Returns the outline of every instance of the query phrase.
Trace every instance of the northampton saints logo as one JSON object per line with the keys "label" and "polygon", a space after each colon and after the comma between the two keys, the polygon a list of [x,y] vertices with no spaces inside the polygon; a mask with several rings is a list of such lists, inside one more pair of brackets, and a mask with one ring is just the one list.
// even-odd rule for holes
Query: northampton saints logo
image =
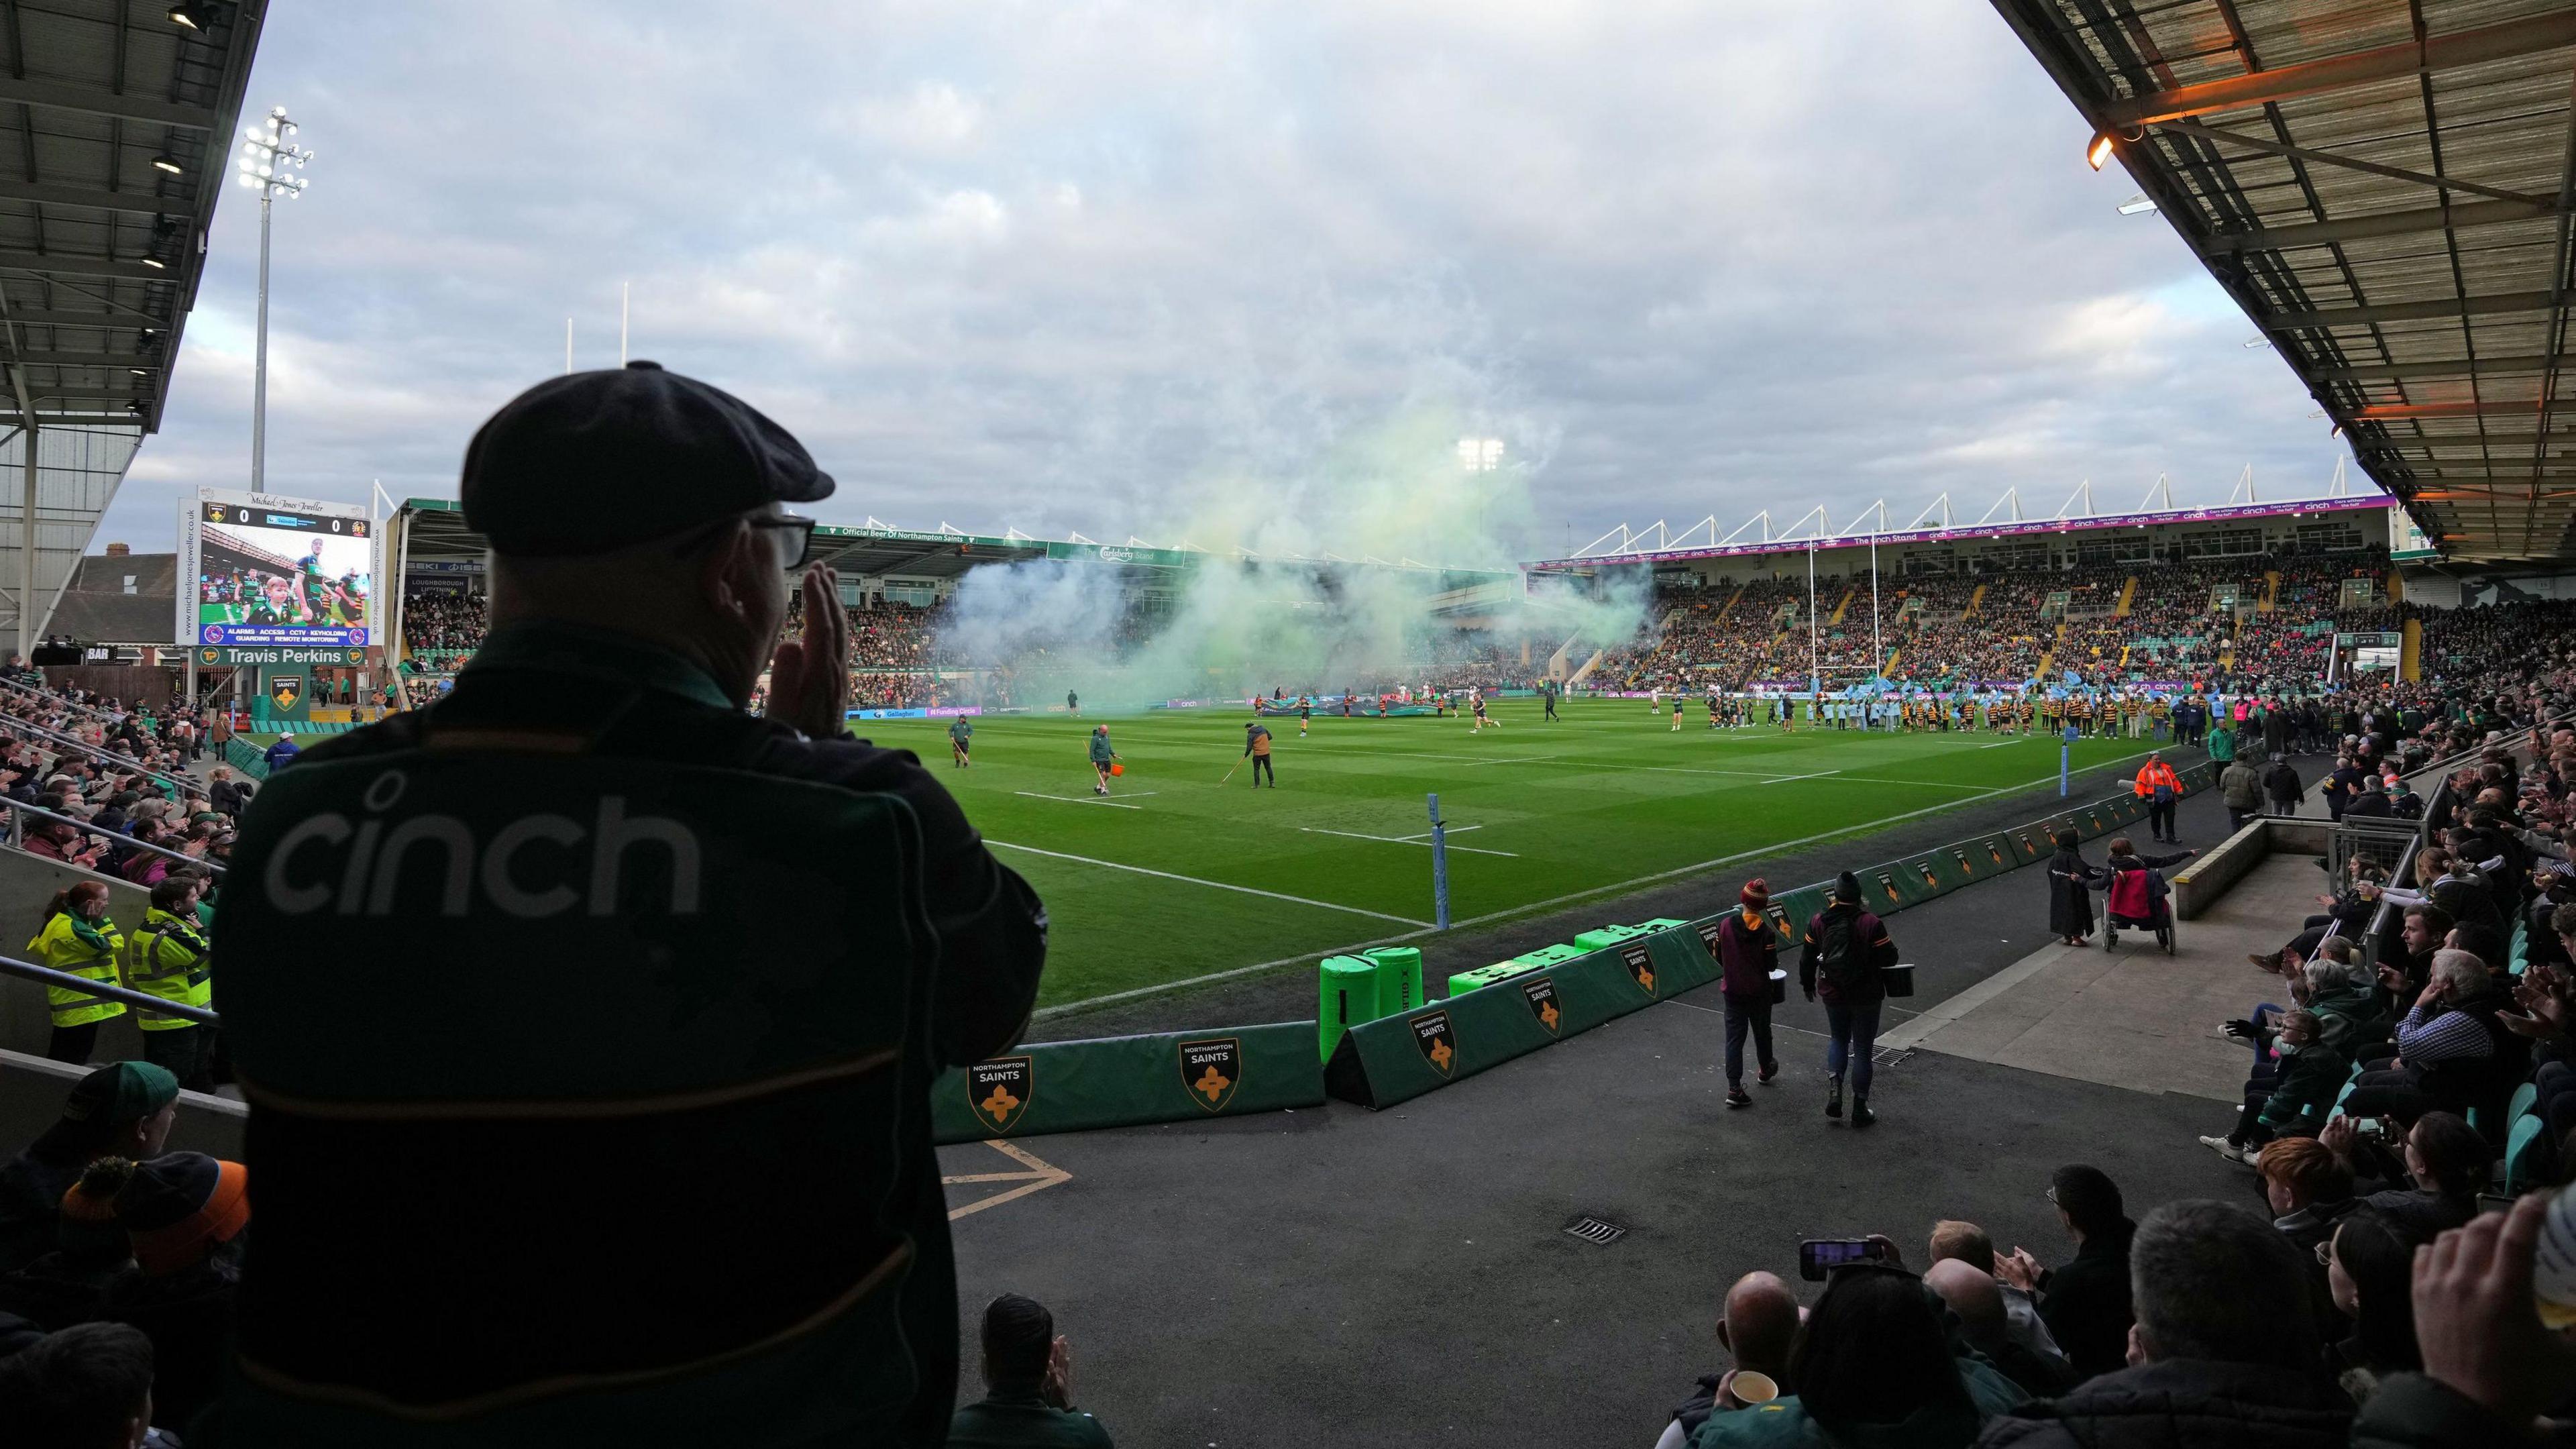
{"label": "northampton saints logo", "polygon": [[1714,959],[1719,956],[1719,940],[1723,922],[1702,922],[1695,927],[1709,955]]}
{"label": "northampton saints logo", "polygon": [[1419,1048],[1427,1061],[1444,1077],[1452,1074],[1456,1062],[1457,1046],[1449,1015],[1444,1009],[1425,1013],[1408,1020]]}
{"label": "northampton saints logo", "polygon": [[1621,957],[1629,973],[1643,991],[1651,997],[1656,991],[1656,978],[1648,948],[1642,944],[1629,944],[1621,948]]}
{"label": "northampton saints logo", "polygon": [[974,1064],[967,1070],[966,1085],[969,1106],[978,1121],[999,1135],[1006,1135],[1024,1116],[1034,1096],[1034,1059],[1026,1055],[993,1059]]}
{"label": "northampton saints logo", "polygon": [[1553,1036],[1560,1032],[1562,1015],[1552,978],[1543,976],[1520,983],[1520,989],[1534,1017],[1543,1028]]}
{"label": "northampton saints logo", "polygon": [[1921,876],[1926,887],[1937,890],[1940,886],[1932,863],[1926,860],[1915,862],[1916,869]]}
{"label": "northampton saints logo", "polygon": [[1902,899],[1901,890],[1895,885],[1893,872],[1877,872],[1876,877],[1888,902],[1901,905]]}
{"label": "northampton saints logo", "polygon": [[1208,1112],[1221,1111],[1234,1095],[1242,1077],[1242,1051],[1239,1038],[1226,1037],[1182,1042],[1178,1045],[1178,1060],[1183,1083],[1193,1102]]}
{"label": "northampton saints logo", "polygon": [[276,676],[269,681],[269,697],[279,711],[291,711],[302,696],[303,682],[301,676]]}
{"label": "northampton saints logo", "polygon": [[2009,864],[2004,846],[1999,840],[1991,838],[1985,842],[1986,849],[1994,865],[2000,868]]}

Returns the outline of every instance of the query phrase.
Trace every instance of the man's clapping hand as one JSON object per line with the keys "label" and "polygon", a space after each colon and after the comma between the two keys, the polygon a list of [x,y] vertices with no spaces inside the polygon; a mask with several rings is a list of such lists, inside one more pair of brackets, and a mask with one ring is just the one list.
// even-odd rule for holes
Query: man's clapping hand
{"label": "man's clapping hand", "polygon": [[2539,1319],[2532,1282],[2535,1252],[2549,1204],[2547,1193],[2523,1197],[2507,1213],[2482,1215],[2415,1251],[2412,1295],[2418,1338],[2427,1375],[2492,1411],[2518,1429],[2524,1429],[2576,1375],[2576,1350],[2548,1331]]}

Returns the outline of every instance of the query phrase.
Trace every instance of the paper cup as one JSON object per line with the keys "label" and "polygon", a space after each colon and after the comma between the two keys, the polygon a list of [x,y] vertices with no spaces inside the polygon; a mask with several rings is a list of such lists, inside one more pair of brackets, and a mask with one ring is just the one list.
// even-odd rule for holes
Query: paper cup
{"label": "paper cup", "polygon": [[1776,1383],[1768,1376],[1758,1371],[1738,1370],[1731,1375],[1726,1391],[1739,1402],[1749,1407],[1771,1402],[1779,1397],[1780,1391]]}

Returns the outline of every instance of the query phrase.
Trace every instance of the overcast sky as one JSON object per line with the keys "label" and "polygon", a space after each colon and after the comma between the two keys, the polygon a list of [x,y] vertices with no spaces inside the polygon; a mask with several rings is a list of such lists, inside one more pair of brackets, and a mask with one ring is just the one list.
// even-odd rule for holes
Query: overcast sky
{"label": "overcast sky", "polygon": [[[2116,215],[2133,183],[2084,168],[2078,117],[1983,0],[1919,0],[1857,9],[1802,0],[1628,0],[1611,7],[1524,0],[808,4],[661,0],[277,0],[244,111],[287,104],[318,156],[308,196],[277,208],[267,486],[305,497],[450,496],[473,427],[512,393],[562,368],[567,315],[579,367],[615,364],[620,281],[633,284],[632,353],[718,382],[790,426],[842,484],[826,520],[1161,541],[1265,509],[1299,515],[1321,545],[1366,550],[1341,502],[1415,478],[1465,432],[1508,442],[1489,550],[1554,554],[1617,523],[1829,507],[1838,524],[1882,496],[1903,522],[1945,489],[1973,516],[2010,485],[2046,514],[2083,478],[2126,505],[2167,472],[2184,500],[2218,500],[2248,462],[2268,488],[2320,488],[2336,457],[2313,405],[2159,217]],[[257,202],[228,187],[167,411],[98,538],[166,549],[182,491],[247,485]]]}

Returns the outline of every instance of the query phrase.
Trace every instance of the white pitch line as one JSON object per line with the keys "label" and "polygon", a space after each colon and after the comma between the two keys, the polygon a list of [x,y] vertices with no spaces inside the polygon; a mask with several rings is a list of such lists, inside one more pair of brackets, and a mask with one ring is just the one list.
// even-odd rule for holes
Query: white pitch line
{"label": "white pitch line", "polygon": [[[1429,842],[1425,840],[1388,837],[1316,827],[1299,827],[1304,833],[1318,833],[1385,843],[1416,845],[1429,849]],[[1519,858],[1517,853],[1448,844],[1447,849],[1462,852],[1514,858]]]}
{"label": "white pitch line", "polygon": [[1774,784],[1839,775],[1843,772],[1837,770],[1826,771],[1772,778],[1765,778],[1759,782],[1763,784]]}
{"label": "white pitch line", "polygon": [[[1067,797],[1024,791],[1014,791],[1017,795],[1085,805],[1107,805],[1113,808],[1141,809],[1141,807],[1104,798],[1092,797]],[[1134,798],[1153,795],[1160,792],[1139,792]]]}
{"label": "white pitch line", "polygon": [[987,844],[1065,860],[1289,902],[1302,905],[1369,917],[1424,929],[1432,929],[1431,923],[1381,912],[1228,883],[1008,842],[988,839]]}

